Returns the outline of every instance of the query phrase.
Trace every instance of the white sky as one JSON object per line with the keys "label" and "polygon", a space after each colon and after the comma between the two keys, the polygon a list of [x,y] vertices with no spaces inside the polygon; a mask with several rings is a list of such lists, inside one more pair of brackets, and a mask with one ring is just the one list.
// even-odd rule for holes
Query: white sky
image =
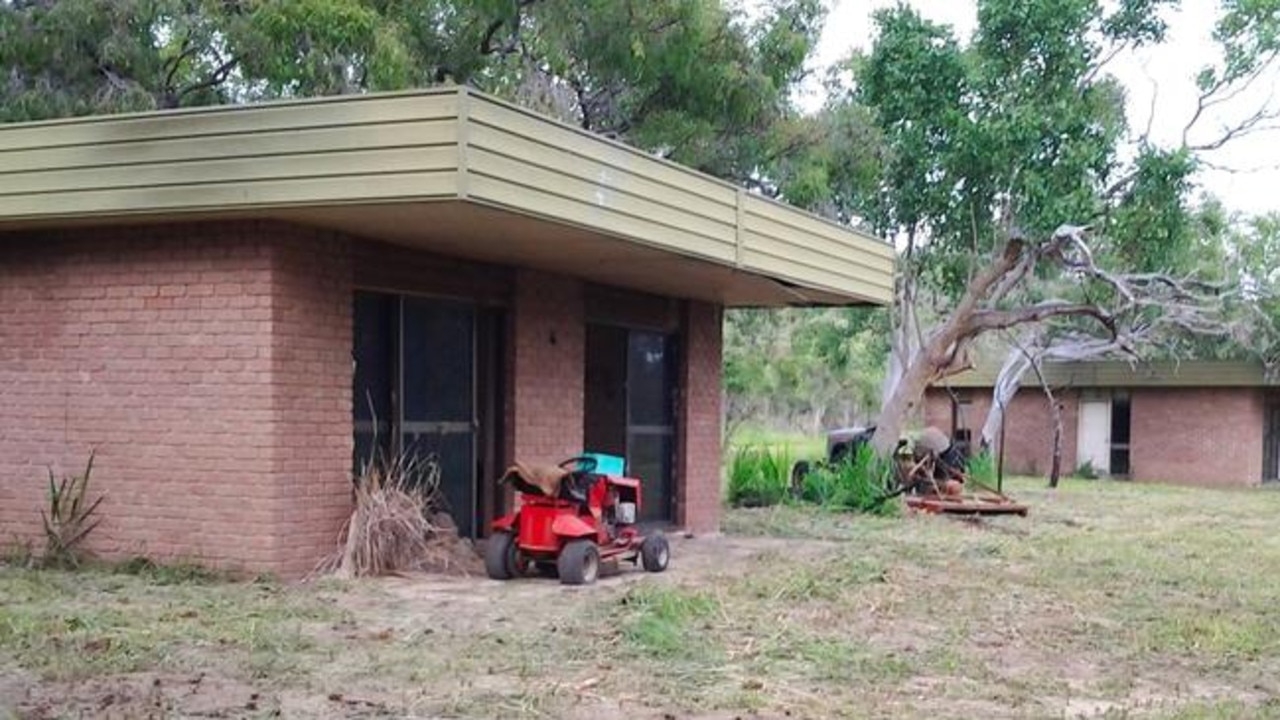
{"label": "white sky", "polygon": [[[1195,73],[1218,56],[1210,35],[1218,11],[1215,0],[1183,0],[1181,9],[1168,13],[1169,36],[1161,46],[1118,55],[1105,69],[1122,81],[1128,91],[1127,117],[1134,132],[1141,133],[1150,121],[1152,139],[1160,145],[1178,144],[1196,105]],[[1256,214],[1280,209],[1280,130],[1239,137],[1220,150],[1202,156],[1205,160],[1234,171],[1204,169],[1197,178],[1200,188],[1221,198],[1228,208]],[[896,0],[828,0],[830,11],[816,56],[820,71],[848,54],[853,47],[868,49],[872,36],[871,13],[877,8],[894,6]],[[1272,94],[1280,92],[1280,77],[1260,78],[1251,88],[1231,102],[1205,112],[1190,139],[1193,143],[1215,135],[1224,124],[1251,113],[1266,102],[1280,103]],[[960,40],[967,41],[976,26],[976,8],[971,0],[910,0],[910,4],[930,20],[951,25]],[[820,90],[803,96],[802,104],[814,110],[822,104]]]}

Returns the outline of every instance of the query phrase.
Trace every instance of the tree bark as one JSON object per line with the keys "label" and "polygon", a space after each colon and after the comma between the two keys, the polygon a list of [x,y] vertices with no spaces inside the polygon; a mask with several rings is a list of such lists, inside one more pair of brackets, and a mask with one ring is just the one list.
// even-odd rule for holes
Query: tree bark
{"label": "tree bark", "polygon": [[909,364],[900,378],[888,400],[882,408],[871,444],[876,453],[887,458],[894,452],[901,437],[907,420],[918,404],[928,386],[935,378],[936,373],[930,363],[925,360],[926,352],[917,353],[917,359]]}
{"label": "tree bark", "polygon": [[1063,430],[1061,413],[1061,409],[1041,369],[1039,361],[1029,359],[1049,405],[1053,427],[1051,466],[1049,478],[1049,488],[1057,488],[1060,480],[1062,454],[1061,450]]}

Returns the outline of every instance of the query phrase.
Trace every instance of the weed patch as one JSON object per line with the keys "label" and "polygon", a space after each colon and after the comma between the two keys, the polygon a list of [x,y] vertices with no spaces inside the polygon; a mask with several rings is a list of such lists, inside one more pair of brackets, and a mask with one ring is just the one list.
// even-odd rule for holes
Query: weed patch
{"label": "weed patch", "polygon": [[736,450],[731,460],[728,473],[727,500],[732,507],[760,507],[777,505],[785,500],[789,494],[792,457],[786,446],[762,446],[743,446]]}
{"label": "weed patch", "polygon": [[641,585],[628,591],[618,603],[625,609],[621,634],[625,643],[636,651],[657,659],[694,659],[706,655],[711,651],[704,631],[718,609],[718,604],[709,594],[656,585]]}
{"label": "weed patch", "polygon": [[236,584],[211,585],[204,582],[153,584],[145,576],[116,574],[87,570],[75,572],[0,569],[0,584],[6,589],[6,602],[0,605],[0,656],[50,679],[72,680],[98,675],[200,666],[211,659],[200,654],[210,652],[259,677],[285,672],[298,657],[315,646],[313,638],[302,631],[302,624],[330,619],[334,612],[304,596],[273,587]]}

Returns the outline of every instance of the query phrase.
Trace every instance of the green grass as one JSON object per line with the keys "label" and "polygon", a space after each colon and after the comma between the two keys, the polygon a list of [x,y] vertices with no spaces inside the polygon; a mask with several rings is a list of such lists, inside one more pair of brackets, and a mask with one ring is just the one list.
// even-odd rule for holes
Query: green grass
{"label": "green grass", "polygon": [[[0,568],[0,675],[21,679],[15,698],[34,692],[55,716],[93,716],[104,692],[126,697],[120,683],[184,673],[245,685],[243,693],[212,709],[171,693],[172,714],[241,716],[250,690],[287,716],[320,717],[358,714],[375,705],[392,716],[499,717],[781,717],[870,718],[1085,717],[1179,719],[1280,718],[1280,602],[1280,493],[1252,490],[1212,490],[1068,479],[1054,492],[1038,480],[1011,478],[1005,489],[1032,507],[1030,517],[971,522],[913,515],[885,518],[790,505],[725,511],[722,538],[675,540],[671,570],[661,576],[630,572],[575,591],[541,579],[505,584],[476,579],[323,583],[299,587],[239,582],[185,568],[94,569],[73,573]],[[329,694],[374,705],[334,704]]]}
{"label": "green grass", "polygon": [[730,440],[728,451],[730,455],[740,447],[766,447],[784,449],[794,460],[817,460],[825,457],[826,441],[822,435],[809,435],[798,433],[774,431],[750,426],[746,426],[736,430]]}
{"label": "green grass", "polygon": [[0,585],[5,602],[0,605],[0,646],[6,659],[49,680],[77,680],[97,676],[166,668],[175,670],[201,667],[213,657],[259,676],[282,674],[317,645],[304,626],[331,619],[334,613],[309,594],[295,592],[277,585],[256,583],[216,583],[205,573],[191,573],[189,579],[180,579],[179,574],[154,570],[132,574],[98,570],[71,572],[50,570],[0,569]]}
{"label": "green grass", "polygon": [[706,593],[655,585],[643,585],[628,591],[618,603],[622,608],[621,635],[631,650],[644,656],[660,660],[683,660],[704,658],[714,652],[699,629],[699,625],[709,619],[719,608],[715,599]]}

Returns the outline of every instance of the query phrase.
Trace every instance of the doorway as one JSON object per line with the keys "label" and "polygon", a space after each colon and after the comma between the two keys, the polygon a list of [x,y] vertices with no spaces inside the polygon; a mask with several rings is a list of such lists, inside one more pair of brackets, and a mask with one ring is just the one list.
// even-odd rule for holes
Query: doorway
{"label": "doorway", "polygon": [[1125,390],[1118,390],[1102,396],[1085,397],[1080,401],[1077,434],[1077,468],[1090,467],[1097,475],[1124,478],[1131,474],[1131,456],[1130,451],[1132,410],[1130,393]]}
{"label": "doorway", "polygon": [[1273,483],[1280,482],[1280,398],[1269,398],[1265,405],[1264,434],[1263,482]]}
{"label": "doorway", "polygon": [[353,362],[354,465],[357,472],[368,463],[400,457],[415,464],[419,482],[427,482],[435,472],[439,498],[464,537],[475,537],[493,500],[477,478],[495,476],[498,436],[494,422],[502,415],[495,408],[495,398],[499,397],[497,361],[500,320],[490,311],[468,303],[373,292],[357,292],[355,297]]}
{"label": "doorway", "polygon": [[676,433],[677,355],[675,336],[661,332],[589,323],[586,334],[585,373],[584,442],[587,450],[618,455],[626,458],[627,474],[644,480],[640,519],[647,521],[668,522],[674,518]]}
{"label": "doorway", "polygon": [[1077,468],[1090,467],[1096,474],[1105,476],[1110,473],[1111,425],[1111,412],[1112,408],[1110,399],[1084,399],[1080,404],[1077,439]]}
{"label": "doorway", "polygon": [[1110,414],[1110,431],[1109,438],[1110,446],[1108,472],[1112,477],[1128,477],[1131,471],[1130,466],[1131,406],[1130,397],[1124,393],[1117,393],[1112,396]]}

